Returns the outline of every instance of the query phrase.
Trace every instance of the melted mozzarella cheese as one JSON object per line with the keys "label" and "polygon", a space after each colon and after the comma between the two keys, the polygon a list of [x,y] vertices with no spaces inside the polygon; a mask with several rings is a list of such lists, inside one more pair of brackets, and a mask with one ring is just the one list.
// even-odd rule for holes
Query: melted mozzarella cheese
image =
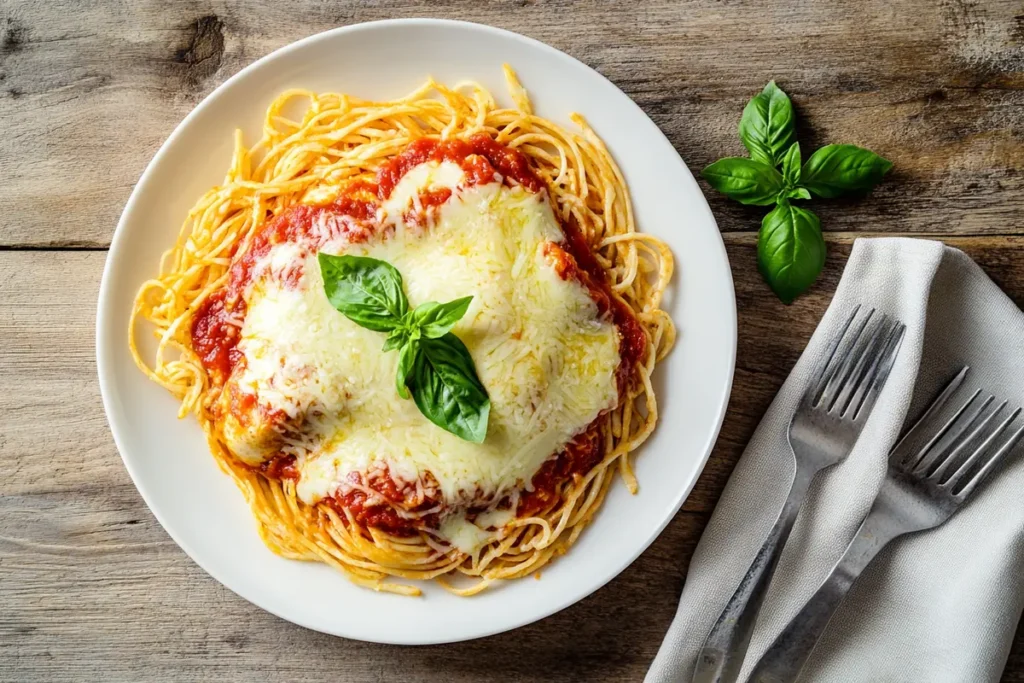
{"label": "melted mozzarella cheese", "polygon": [[470,521],[463,510],[445,517],[436,533],[453,547],[467,554],[473,554],[489,542],[502,539],[505,534],[505,528],[514,517],[514,511],[510,509],[492,509],[476,515],[474,520]]}
{"label": "melted mozzarella cheese", "polygon": [[438,535],[452,546],[465,553],[472,554],[496,536],[494,532],[489,531],[467,520],[463,514],[457,514],[447,518],[442,522],[438,531]]}
{"label": "melted mozzarella cheese", "polygon": [[[369,256],[387,261],[401,271],[410,305],[474,296],[468,312],[452,331],[467,345],[492,404],[487,436],[481,445],[462,440],[428,421],[411,400],[401,400],[394,386],[398,353],[381,351],[386,335],[360,327],[335,310],[326,298],[315,254],[296,244],[277,244],[266,257],[264,273],[302,263],[298,286],[269,277],[253,285],[239,348],[246,359],[237,384],[258,395],[260,402],[301,423],[301,428],[283,433],[284,451],[297,455],[299,498],[311,504],[344,488],[347,474],[385,465],[396,480],[414,482],[429,472],[449,506],[483,499],[493,501],[528,483],[541,464],[618,400],[615,373],[619,363],[618,334],[612,323],[598,318],[597,307],[582,284],[561,279],[542,253],[545,242],[565,240],[545,196],[494,184],[457,189],[428,228],[408,227],[398,218],[393,234],[360,244],[327,244],[325,251]],[[407,208],[419,189],[458,185],[462,171],[452,164],[424,164],[408,173],[384,209],[393,216]],[[463,520],[449,522],[450,543],[470,549],[492,535],[488,526],[503,526],[508,520],[477,520],[484,528]]]}
{"label": "melted mozzarella cheese", "polygon": [[389,216],[399,217],[410,204],[415,202],[421,192],[446,188],[451,189],[457,187],[465,178],[465,174],[461,167],[455,163],[446,161],[441,163],[433,162],[422,163],[409,170],[396,185],[382,207]]}

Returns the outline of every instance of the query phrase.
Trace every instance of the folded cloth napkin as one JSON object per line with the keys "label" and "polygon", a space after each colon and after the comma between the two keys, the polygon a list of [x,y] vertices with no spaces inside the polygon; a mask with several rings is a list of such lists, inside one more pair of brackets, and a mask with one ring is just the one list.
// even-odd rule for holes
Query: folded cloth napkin
{"label": "folded cloth napkin", "polygon": [[[855,304],[872,306],[903,321],[908,328],[895,366],[854,450],[845,462],[819,473],[800,512],[762,606],[741,675],[744,681],[759,657],[820,584],[844,550],[870,508],[886,472],[887,455],[910,416],[917,416],[963,364],[972,366],[964,389],[983,388],[1017,405],[1024,405],[1024,315],[966,254],[935,241],[887,238],[857,240],[833,301],[805,351],[765,415],[735,469],[694,554],[676,616],[645,681],[649,683],[690,682],[699,649],[780,512],[795,468],[786,430],[810,376]],[[939,528],[894,540],[864,571],[833,618],[803,670],[801,682],[974,683],[999,680],[1024,604],[1024,460],[1019,449],[952,519]]]}

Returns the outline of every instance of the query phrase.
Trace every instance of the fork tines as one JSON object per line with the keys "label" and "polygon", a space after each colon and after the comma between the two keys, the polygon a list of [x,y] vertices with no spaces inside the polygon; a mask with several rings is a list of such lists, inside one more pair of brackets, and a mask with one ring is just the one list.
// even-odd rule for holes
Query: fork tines
{"label": "fork tines", "polygon": [[857,306],[847,320],[840,336],[833,346],[831,356],[817,380],[811,403],[815,407],[842,418],[856,420],[865,412],[863,407],[872,405],[886,380],[905,332],[905,326],[897,320],[871,309],[861,312],[861,307]]}
{"label": "fork tines", "polygon": [[[943,423],[942,409],[956,393],[963,383],[969,368],[964,367],[934,401],[917,422],[895,446],[891,454],[891,465],[906,474],[928,482],[956,498],[965,499],[974,489],[1024,437],[1024,419],[1014,428],[1015,422],[1022,412],[1022,407],[1008,408],[1007,400],[997,401],[995,396],[978,389]],[[927,435],[932,436],[917,449],[914,442]]]}

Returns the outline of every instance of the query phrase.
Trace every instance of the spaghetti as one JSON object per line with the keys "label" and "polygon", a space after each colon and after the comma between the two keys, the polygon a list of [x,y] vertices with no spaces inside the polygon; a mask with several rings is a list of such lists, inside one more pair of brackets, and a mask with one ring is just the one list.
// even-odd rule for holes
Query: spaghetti
{"label": "spaghetti", "polygon": [[[324,562],[343,571],[355,583],[378,590],[415,595],[420,589],[401,580],[437,579],[457,595],[473,595],[497,580],[535,574],[551,559],[567,550],[594,516],[618,471],[631,493],[638,490],[630,455],[653,432],[659,412],[650,379],[656,363],[668,353],[676,337],[672,321],[659,306],[674,266],[671,254],[660,240],[637,232],[624,178],[602,142],[578,114],[571,117],[581,130],[573,133],[533,113],[531,103],[510,67],[504,71],[515,108],[499,108],[490,93],[472,82],[449,88],[432,80],[402,99],[373,103],[342,94],[287,91],[268,108],[261,141],[248,150],[237,132],[233,159],[223,184],[208,191],[189,212],[175,246],[163,256],[158,277],[143,284],[136,297],[128,340],[138,368],[181,400],[180,416],[196,414],[220,467],[236,481],[255,515],[262,539],[273,551],[288,558]],[[230,450],[224,431],[225,383],[241,356],[235,346],[246,310],[232,307],[264,243],[281,241],[297,220],[313,221],[328,203],[352,225],[371,223],[377,196],[386,198],[410,167],[442,150],[463,150],[461,162],[468,178],[477,159],[509,184],[546,195],[566,239],[547,255],[560,277],[583,284],[605,318],[615,321],[622,358],[616,378],[618,400],[544,462],[518,492],[491,502],[487,513],[506,512],[485,544],[466,552],[436,532],[445,502],[431,482],[403,486],[384,468],[351,479],[344,493],[309,504],[300,497],[294,456],[278,455],[255,466]],[[147,361],[136,343],[140,318],[155,327],[156,353]],[[426,205],[444,203],[450,194],[434,192],[416,200]],[[285,113],[302,100],[309,103],[300,121]],[[475,579],[466,586],[459,576]]]}

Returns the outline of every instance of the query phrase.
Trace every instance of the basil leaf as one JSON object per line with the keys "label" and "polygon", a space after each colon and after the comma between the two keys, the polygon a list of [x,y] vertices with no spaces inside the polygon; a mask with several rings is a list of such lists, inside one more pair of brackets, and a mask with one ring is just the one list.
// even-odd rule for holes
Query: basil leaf
{"label": "basil leaf", "polygon": [[789,198],[809,200],[811,196],[810,192],[805,187],[795,187],[783,192],[781,198]]}
{"label": "basil leaf", "polygon": [[401,274],[391,264],[372,258],[347,255],[334,256],[319,252],[318,259],[324,282],[325,293],[332,306],[351,320],[363,327],[377,331],[390,331],[399,326],[408,309],[408,303],[404,293]]}
{"label": "basil leaf", "polygon": [[409,332],[403,328],[396,328],[388,336],[382,348],[382,352],[386,352],[402,348],[409,340]]}
{"label": "basil leaf", "polygon": [[439,338],[448,333],[452,328],[466,313],[473,297],[469,296],[454,300],[444,304],[436,302],[428,302],[417,306],[411,315],[411,323],[420,328],[424,337],[431,338]]}
{"label": "basil leaf", "polygon": [[416,364],[411,382],[407,381],[414,400],[422,414],[433,423],[463,439],[481,444],[486,437],[490,403],[487,393],[478,377],[471,357],[465,345],[454,335],[449,333],[437,339],[422,339],[419,345],[423,354]]}
{"label": "basil leaf", "polygon": [[744,109],[739,126],[740,139],[749,151],[752,159],[774,167],[781,163],[783,156],[795,140],[795,117],[789,97],[772,80],[758,95],[751,99]]}
{"label": "basil leaf", "polygon": [[780,299],[787,304],[812,285],[821,271],[824,264],[826,248],[817,216],[811,212],[782,200],[775,209],[765,216],[758,237],[758,267],[765,279]]}
{"label": "basil leaf", "polygon": [[405,399],[409,399],[410,395],[407,384],[415,369],[417,364],[420,360],[421,353],[420,342],[413,340],[402,346],[399,357],[396,375],[396,389],[401,398]]}
{"label": "basil leaf", "polygon": [[793,188],[800,184],[801,176],[801,150],[798,142],[794,142],[787,151],[782,161],[782,173],[785,184]]}
{"label": "basil leaf", "polygon": [[816,150],[804,166],[802,172],[802,185],[816,195],[827,198],[837,197],[849,193],[868,190],[880,181],[892,168],[892,163],[869,150],[852,145],[829,145]]}
{"label": "basil leaf", "polygon": [[715,189],[744,204],[753,205],[770,205],[775,203],[777,196],[785,187],[782,175],[772,166],[745,158],[734,157],[722,159],[705,168],[701,174]]}

